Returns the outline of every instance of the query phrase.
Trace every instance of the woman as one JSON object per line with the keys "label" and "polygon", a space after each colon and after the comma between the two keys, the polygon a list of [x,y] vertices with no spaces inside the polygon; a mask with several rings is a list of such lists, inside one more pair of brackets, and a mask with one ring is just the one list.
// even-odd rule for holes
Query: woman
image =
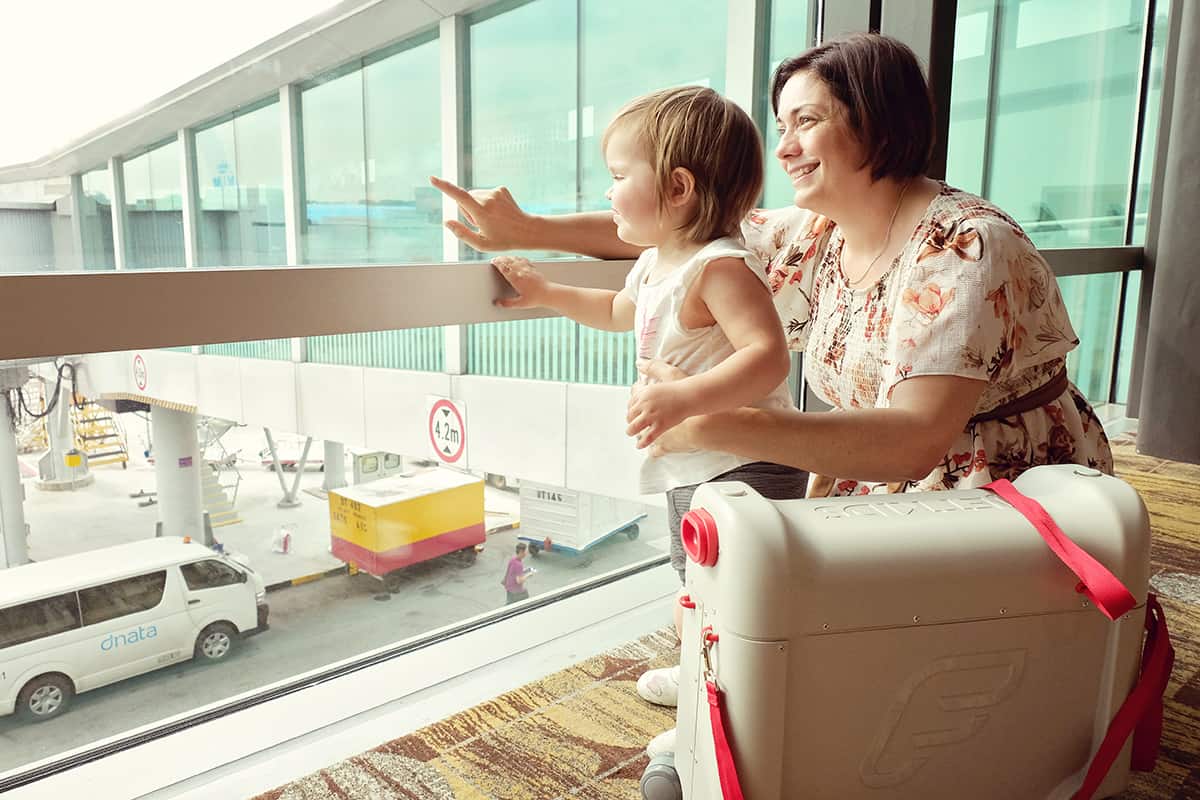
{"label": "woman", "polygon": [[[933,113],[928,88],[912,50],[888,36],[861,34],[820,45],[778,66],[772,81],[772,101],[781,139],[774,153],[795,188],[795,208],[752,213],[742,226],[746,242],[766,263],[775,302],[793,350],[805,350],[805,375],[813,390],[840,413],[748,409],[688,419],[656,441],[631,424],[629,433],[657,452],[703,448],[810,470],[809,496],[974,487],[1047,463],[1079,463],[1112,473],[1111,451],[1101,425],[1087,401],[1066,379],[1065,355],[1078,344],[1052,272],[1014,220],[986,201],[924,176],[932,147]],[[616,238],[610,211],[542,218],[523,213],[506,189],[469,192],[437,179],[433,184],[455,199],[474,229],[454,220],[446,226],[476,250],[559,249],[605,258],[633,258],[638,251]],[[640,365],[651,378],[668,381],[681,375],[667,364]]]}

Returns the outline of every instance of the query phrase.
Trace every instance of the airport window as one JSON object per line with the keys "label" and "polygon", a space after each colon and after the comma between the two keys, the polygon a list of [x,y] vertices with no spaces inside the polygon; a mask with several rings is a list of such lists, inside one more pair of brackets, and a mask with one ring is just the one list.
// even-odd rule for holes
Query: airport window
{"label": "airport window", "polygon": [[179,269],[185,267],[182,219],[182,202],[180,148],[177,140],[172,140],[124,163],[127,267],[131,269],[160,268]]}
{"label": "airport window", "polygon": [[152,609],[162,601],[166,580],[166,570],[79,590],[79,599],[84,625],[90,625]]}
{"label": "airport window", "polygon": [[428,176],[441,172],[441,145],[438,41],[427,37],[344,67],[307,85],[302,92],[302,114],[305,204],[304,255],[306,263],[335,264],[437,262],[442,261],[441,195],[428,184]]}
{"label": "airport window", "polygon": [[[1160,102],[1167,3],[1156,4],[1143,125],[1132,220],[1129,207],[1145,22],[1145,3],[1126,0],[1002,0],[967,0],[958,4],[946,180],[951,184],[986,197],[1011,214],[1039,248],[1116,246],[1143,242]],[[1093,403],[1125,398],[1130,358],[1115,358],[1118,350],[1131,350],[1132,325],[1118,326],[1118,318],[1130,319],[1138,301],[1138,282],[1127,283],[1124,308],[1119,308],[1121,275],[1088,275],[1059,279],[1064,298],[1082,345],[1067,358],[1071,378]]]}
{"label": "airport window", "polygon": [[181,566],[181,570],[188,588],[193,591],[220,587],[244,582],[244,575],[228,565],[216,560],[206,560]]}
{"label": "airport window", "polygon": [[763,133],[766,149],[763,206],[767,208],[785,207],[792,204],[794,191],[786,174],[775,161],[774,150],[778,140],[769,97],[770,78],[776,67],[785,59],[798,55],[815,42],[815,18],[810,0],[772,0],[769,6],[769,40],[767,69],[764,74],[765,83],[761,92],[761,107],[756,118]]}
{"label": "airport window", "polygon": [[74,592],[0,609],[0,648],[5,648],[64,632],[80,626],[79,602]]}
{"label": "airport window", "polygon": [[112,213],[113,192],[111,174],[105,167],[85,173],[81,176],[82,190],[82,206],[80,211],[84,269],[115,269],[115,264]]}
{"label": "airport window", "polygon": [[195,137],[198,204],[198,265],[203,266],[256,266],[286,264],[286,245],[283,208],[280,109],[278,102],[271,102],[264,106],[239,113],[220,123],[197,131]]}
{"label": "airport window", "polygon": [[[537,0],[497,14],[486,10],[470,20],[469,182],[475,187],[507,186],[525,209],[542,215],[609,208],[605,193],[611,182],[600,148],[601,135],[619,108],[636,96],[673,85],[698,84],[724,91],[727,5],[726,0],[673,1],[648,4],[634,0]],[[480,324],[469,326],[467,368],[473,374],[628,386],[635,380],[633,334],[594,331],[561,318]],[[672,28],[685,16],[689,21],[689,36],[663,38],[658,32]],[[627,69],[630,52],[639,53],[637,70]],[[559,256],[563,253],[529,252],[530,257]]]}

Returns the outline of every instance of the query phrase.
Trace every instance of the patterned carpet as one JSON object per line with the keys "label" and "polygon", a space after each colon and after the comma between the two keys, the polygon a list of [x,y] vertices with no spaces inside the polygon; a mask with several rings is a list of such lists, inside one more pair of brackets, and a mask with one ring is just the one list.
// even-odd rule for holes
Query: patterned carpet
{"label": "patterned carpet", "polygon": [[[656,708],[638,699],[635,690],[636,677],[646,668],[669,665],[675,657],[675,635],[664,630],[525,686],[413,733],[259,796],[256,800],[491,800],[545,800],[568,797],[590,800],[637,800],[639,778],[647,761],[643,749],[649,737],[673,725],[673,709]],[[1200,800],[1200,467],[1138,456],[1129,441],[1115,444],[1118,474],[1137,488],[1150,508],[1153,528],[1152,571],[1154,586],[1166,611],[1176,651],[1175,673],[1167,691],[1163,744],[1156,772],[1138,775],[1120,800]]]}

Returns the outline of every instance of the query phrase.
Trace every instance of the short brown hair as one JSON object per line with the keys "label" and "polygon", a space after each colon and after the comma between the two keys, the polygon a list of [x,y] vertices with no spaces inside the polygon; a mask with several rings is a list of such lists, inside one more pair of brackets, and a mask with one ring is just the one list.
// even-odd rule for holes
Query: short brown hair
{"label": "short brown hair", "polygon": [[904,179],[923,174],[928,167],[933,147],[934,115],[931,94],[917,58],[910,48],[894,38],[878,34],[859,33],[824,43],[781,63],[774,72],[771,86],[772,108],[777,116],[780,93],[787,82],[795,74],[807,71],[823,82],[847,110],[849,125],[866,152],[864,166],[870,166],[873,181],[888,177]]}
{"label": "short brown hair", "polygon": [[672,170],[682,167],[693,174],[698,202],[693,215],[680,229],[692,241],[708,241],[739,232],[741,222],[757,202],[763,183],[763,142],[751,118],[735,103],[706,87],[689,86],[662,90],[636,98],[619,110],[602,137],[602,149],[606,149],[612,133],[620,125],[634,125],[638,141],[656,171],[659,211],[665,210]]}

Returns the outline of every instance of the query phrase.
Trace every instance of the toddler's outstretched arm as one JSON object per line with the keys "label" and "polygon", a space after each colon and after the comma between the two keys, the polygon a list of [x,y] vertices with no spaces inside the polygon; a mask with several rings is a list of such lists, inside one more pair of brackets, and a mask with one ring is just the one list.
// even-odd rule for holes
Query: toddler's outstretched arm
{"label": "toddler's outstretched arm", "polygon": [[632,331],[635,305],[625,292],[575,287],[549,282],[526,258],[503,256],[492,259],[492,263],[518,294],[514,297],[496,299],[495,305],[506,308],[523,308],[544,307],[553,309],[575,321],[593,328],[610,331]]}

